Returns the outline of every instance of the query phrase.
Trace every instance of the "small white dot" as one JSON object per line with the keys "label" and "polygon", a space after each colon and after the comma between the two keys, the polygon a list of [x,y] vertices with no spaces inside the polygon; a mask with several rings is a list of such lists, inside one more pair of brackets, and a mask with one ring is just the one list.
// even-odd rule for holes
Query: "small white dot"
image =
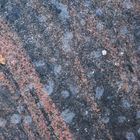
{"label": "small white dot", "polygon": [[119,66],[119,63],[117,62],[115,62],[115,66]]}
{"label": "small white dot", "polygon": [[87,128],[83,129],[86,131],[84,132],[88,132]]}
{"label": "small white dot", "polygon": [[102,55],[107,55],[107,51],[106,50],[102,50]]}
{"label": "small white dot", "polygon": [[124,55],[124,52],[120,52],[120,55]]}
{"label": "small white dot", "polygon": [[94,69],[91,73],[92,74],[96,73],[95,72]]}
{"label": "small white dot", "polygon": [[85,114],[88,115],[88,111],[86,111]]}

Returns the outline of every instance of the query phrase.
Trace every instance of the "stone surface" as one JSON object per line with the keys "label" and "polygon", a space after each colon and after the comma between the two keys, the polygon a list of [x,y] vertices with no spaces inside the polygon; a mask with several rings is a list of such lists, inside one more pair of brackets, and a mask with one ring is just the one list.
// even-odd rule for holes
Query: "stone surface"
{"label": "stone surface", "polygon": [[69,140],[73,139],[78,140],[106,140],[110,139],[115,140],[140,140],[139,130],[140,124],[139,104],[140,78],[140,0],[134,0],[71,0],[73,1],[64,0],[0,0],[0,64],[0,139],[5,140],[17,139],[28,140],[33,139],[42,140],[46,139],[53,140]]}
{"label": "stone surface", "polygon": [[66,99],[67,98],[71,95],[70,94],[67,90],[65,90],[61,92],[62,97]]}
{"label": "stone surface", "polygon": [[120,123],[124,123],[126,121],[126,117],[124,116],[119,116],[118,119],[119,124]]}
{"label": "stone surface", "polygon": [[7,122],[4,118],[0,118],[0,127],[5,127],[5,126]]}
{"label": "stone surface", "polygon": [[13,114],[11,117],[10,122],[13,124],[17,124],[21,122],[21,116],[17,114]]}
{"label": "stone surface", "polygon": [[32,121],[32,120],[31,116],[24,116],[23,122],[26,124],[30,124]]}
{"label": "stone surface", "polygon": [[140,129],[139,127],[137,131],[138,133],[140,136]]}
{"label": "stone surface", "polygon": [[137,119],[140,119],[140,111],[137,111],[136,116]]}
{"label": "stone surface", "polygon": [[47,83],[47,84],[44,85],[43,90],[49,95],[51,95],[53,93],[54,87],[54,82],[51,80],[50,79]]}
{"label": "stone surface", "polygon": [[103,117],[101,120],[102,122],[106,124],[109,123],[110,118],[108,117]]}
{"label": "stone surface", "polygon": [[127,132],[126,135],[126,139],[129,140],[135,140],[135,136],[133,132]]}
{"label": "stone surface", "polygon": [[129,109],[131,107],[130,103],[126,100],[122,100],[122,105],[125,109]]}
{"label": "stone surface", "polygon": [[64,110],[61,114],[61,115],[65,121],[67,123],[71,123],[73,119],[75,116],[75,114],[68,109]]}
{"label": "stone surface", "polygon": [[97,87],[95,92],[96,92],[95,96],[97,99],[101,99],[102,95],[103,97],[104,90],[103,86],[98,86],[100,87]]}

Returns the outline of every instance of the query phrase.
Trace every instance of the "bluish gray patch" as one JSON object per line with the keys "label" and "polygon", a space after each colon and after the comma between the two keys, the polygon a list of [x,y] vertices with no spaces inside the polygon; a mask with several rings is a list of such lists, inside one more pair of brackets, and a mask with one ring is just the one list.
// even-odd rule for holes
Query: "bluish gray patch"
{"label": "bluish gray patch", "polygon": [[61,92],[62,97],[66,99],[67,98],[71,95],[70,94],[67,90],[65,90]]}
{"label": "bluish gray patch", "polygon": [[43,91],[49,95],[51,95],[53,91],[54,87],[54,82],[51,80],[49,80],[48,83],[43,86]]}
{"label": "bluish gray patch", "polygon": [[27,124],[29,124],[33,121],[32,120],[31,116],[24,116],[24,118],[23,122]]}
{"label": "bluish gray patch", "polygon": [[106,116],[102,118],[101,121],[106,124],[109,123],[110,119],[110,118]]}
{"label": "bluish gray patch", "polygon": [[96,91],[95,97],[100,100],[103,95],[104,91],[104,87],[103,86],[99,86],[98,88],[97,86],[95,93]]}
{"label": "bluish gray patch", "polygon": [[71,84],[70,86],[70,90],[73,95],[76,95],[79,91],[78,86],[76,85]]}
{"label": "bluish gray patch", "polygon": [[135,136],[133,132],[127,132],[126,135],[126,139],[129,140],[135,140]]}
{"label": "bluish gray patch", "polygon": [[139,127],[137,131],[138,133],[140,136],[140,129]]}
{"label": "bluish gray patch", "polygon": [[17,111],[20,113],[22,113],[24,110],[24,106],[21,106],[21,105],[17,107]]}
{"label": "bluish gray patch", "polygon": [[6,17],[7,20],[11,23],[12,23],[19,19],[21,14],[20,8],[17,4],[16,6],[13,6],[11,10],[12,11],[9,11],[7,16]]}
{"label": "bluish gray patch", "polygon": [[136,116],[137,119],[140,119],[140,111],[137,111]]}
{"label": "bluish gray patch", "polygon": [[21,122],[21,116],[18,114],[13,114],[11,117],[10,122],[13,124],[17,124]]}
{"label": "bluish gray patch", "polygon": [[125,26],[121,28],[120,32],[122,35],[126,35],[128,32],[127,27]]}
{"label": "bluish gray patch", "polygon": [[96,11],[96,16],[102,16],[103,14],[103,13],[102,9],[98,8]]}
{"label": "bluish gray patch", "polygon": [[71,123],[74,117],[75,117],[75,113],[72,112],[68,109],[64,110],[61,114],[61,115],[65,121],[67,123]]}
{"label": "bluish gray patch", "polygon": [[131,107],[130,103],[126,100],[124,100],[126,99],[122,100],[122,105],[125,109],[129,109]]}
{"label": "bluish gray patch", "polygon": [[53,0],[51,1],[53,5],[54,4],[56,7],[56,8],[61,10],[60,14],[60,18],[64,20],[68,19],[70,17],[69,14],[67,7],[67,6],[61,3],[56,0]]}
{"label": "bluish gray patch", "polygon": [[126,117],[124,116],[119,116],[118,119],[119,124],[120,123],[124,123],[126,121]]}
{"label": "bluish gray patch", "polygon": [[5,127],[5,126],[7,122],[5,119],[0,117],[0,127]]}
{"label": "bluish gray patch", "polygon": [[63,34],[65,35],[64,36],[62,41],[63,45],[63,49],[67,52],[69,52],[71,49],[70,43],[73,37],[73,36],[72,32],[67,32]]}
{"label": "bluish gray patch", "polygon": [[57,75],[61,73],[62,67],[61,65],[55,65],[54,67],[54,71],[55,75]]}

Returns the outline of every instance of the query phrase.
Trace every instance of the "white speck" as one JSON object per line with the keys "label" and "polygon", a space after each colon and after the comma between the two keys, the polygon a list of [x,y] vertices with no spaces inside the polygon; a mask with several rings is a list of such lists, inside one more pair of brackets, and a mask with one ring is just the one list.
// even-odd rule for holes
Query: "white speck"
{"label": "white speck", "polygon": [[72,112],[68,109],[64,110],[61,114],[61,115],[65,121],[67,123],[71,123],[74,117],[75,117],[75,113]]}
{"label": "white speck", "polygon": [[70,94],[67,90],[65,90],[61,92],[62,97],[66,99],[67,98],[71,95]]}
{"label": "white speck", "polygon": [[49,95],[51,95],[53,91],[54,87],[54,82],[51,80],[49,80],[47,84],[44,85],[43,90],[43,91]]}
{"label": "white speck", "polygon": [[126,135],[126,139],[129,140],[135,140],[135,136],[133,132],[127,132]]}
{"label": "white speck", "polygon": [[116,66],[119,66],[119,63],[117,62],[116,61],[114,65]]}
{"label": "white speck", "polygon": [[85,111],[85,115],[88,115],[88,111]]}
{"label": "white speck", "polygon": [[23,121],[25,124],[29,124],[33,121],[32,120],[31,116],[25,116]]}
{"label": "white speck", "polygon": [[93,77],[93,76],[95,72],[94,70],[88,73],[87,72],[87,76],[90,78]]}
{"label": "white speck", "polygon": [[5,127],[5,126],[7,122],[4,118],[0,118],[0,127]]}
{"label": "white speck", "polygon": [[101,87],[96,87],[95,93],[96,92],[95,96],[99,101],[103,95],[104,91],[104,90],[103,86],[99,86]]}
{"label": "white speck", "polygon": [[13,114],[11,117],[10,122],[13,124],[17,124],[21,122],[21,116],[17,114]]}
{"label": "white speck", "polygon": [[95,72],[94,69],[91,73],[92,74],[96,73]]}
{"label": "white speck", "polygon": [[102,55],[105,55],[103,56],[107,55],[107,51],[106,50],[102,50]]}
{"label": "white speck", "polygon": [[84,132],[88,132],[87,128],[83,129],[86,131]]}
{"label": "white speck", "polygon": [[124,52],[120,52],[121,57],[123,54],[124,56]]}

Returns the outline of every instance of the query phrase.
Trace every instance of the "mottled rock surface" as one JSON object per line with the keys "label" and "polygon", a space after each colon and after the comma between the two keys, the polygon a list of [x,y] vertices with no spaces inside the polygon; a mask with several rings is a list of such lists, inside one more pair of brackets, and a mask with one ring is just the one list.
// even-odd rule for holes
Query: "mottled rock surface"
{"label": "mottled rock surface", "polygon": [[0,0],[0,55],[3,59],[5,63],[0,63],[0,140],[93,140],[140,140],[140,0]]}

